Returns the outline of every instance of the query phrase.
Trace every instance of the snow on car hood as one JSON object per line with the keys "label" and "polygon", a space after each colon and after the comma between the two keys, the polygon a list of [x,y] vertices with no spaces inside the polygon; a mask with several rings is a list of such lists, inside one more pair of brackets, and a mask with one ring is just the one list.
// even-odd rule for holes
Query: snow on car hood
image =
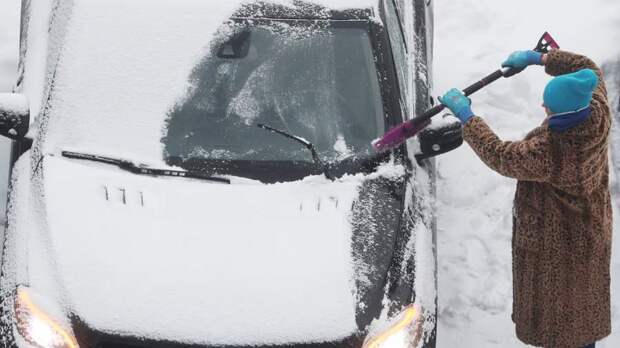
{"label": "snow on car hood", "polygon": [[44,162],[45,201],[51,248],[71,311],[93,328],[106,332],[194,343],[225,344],[252,344],[324,341],[347,337],[356,331],[351,232],[349,214],[360,180],[334,182],[315,180],[268,185],[251,182],[234,182],[230,185],[178,178],[160,178],[130,174],[112,166],[48,156]]}

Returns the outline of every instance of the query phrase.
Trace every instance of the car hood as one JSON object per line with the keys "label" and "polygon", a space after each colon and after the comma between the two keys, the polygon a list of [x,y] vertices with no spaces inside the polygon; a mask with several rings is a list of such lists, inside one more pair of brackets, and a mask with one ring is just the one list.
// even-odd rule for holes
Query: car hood
{"label": "car hood", "polygon": [[44,162],[44,200],[51,247],[60,283],[73,314],[90,327],[103,332],[165,340],[226,345],[326,341],[347,337],[357,331],[354,268],[352,259],[350,211],[361,181],[352,179],[334,182],[316,178],[298,182],[266,185],[251,181],[233,180],[231,185],[178,178],[138,176],[111,166],[47,156]]}

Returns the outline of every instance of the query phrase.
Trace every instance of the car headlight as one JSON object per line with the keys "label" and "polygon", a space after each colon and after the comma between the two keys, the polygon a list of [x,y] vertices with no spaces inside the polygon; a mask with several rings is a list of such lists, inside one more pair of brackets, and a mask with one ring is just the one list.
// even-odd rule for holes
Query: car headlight
{"label": "car headlight", "polygon": [[412,305],[403,310],[399,315],[395,317],[388,329],[383,331],[378,334],[367,337],[362,348],[416,348],[422,337],[423,332],[422,328],[423,322],[422,312],[419,307]]}
{"label": "car headlight", "polygon": [[29,343],[40,348],[77,348],[79,347],[73,335],[69,333],[70,331],[66,329],[42,310],[34,304],[26,288],[21,287],[17,289],[15,297],[15,320],[17,329],[20,335]]}

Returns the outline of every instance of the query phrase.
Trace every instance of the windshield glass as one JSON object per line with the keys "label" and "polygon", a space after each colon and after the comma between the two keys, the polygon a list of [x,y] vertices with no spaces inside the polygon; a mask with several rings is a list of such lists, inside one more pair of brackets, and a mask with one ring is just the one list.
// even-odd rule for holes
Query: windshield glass
{"label": "windshield glass", "polygon": [[264,124],[304,138],[314,144],[321,159],[327,162],[335,162],[354,157],[369,157],[372,153],[370,142],[384,132],[383,106],[367,22],[337,24],[326,21],[302,22],[275,21],[250,25],[246,22],[238,22],[228,26],[218,34],[210,55],[197,66],[191,74],[189,94],[171,110],[163,142],[167,158],[180,160],[275,161],[313,161],[310,152],[298,143],[258,128],[257,124]]}
{"label": "windshield glass", "polygon": [[[117,0],[76,1],[71,11],[71,19],[62,26],[62,48],[52,61],[54,69],[49,81],[49,95],[44,110],[37,114],[39,148],[44,154],[71,151],[121,159],[159,169],[171,165],[212,174],[241,176],[271,182],[294,180],[323,172],[309,151],[300,143],[257,127],[259,123],[305,139],[314,144],[321,160],[334,175],[373,171],[378,160],[369,143],[384,132],[387,110],[383,110],[383,105],[393,105],[393,93],[379,89],[378,69],[383,77],[390,68],[377,53],[384,38],[376,23],[366,20],[301,20],[229,19],[237,5],[224,3],[215,10],[210,2],[195,1],[179,6],[164,5],[168,15],[162,18],[159,11],[145,11],[140,3]],[[93,9],[92,1],[106,8],[107,17]],[[124,6],[108,7],[109,1],[122,2]],[[124,27],[109,22],[109,18],[122,21]],[[143,19],[136,25],[136,15]]]}

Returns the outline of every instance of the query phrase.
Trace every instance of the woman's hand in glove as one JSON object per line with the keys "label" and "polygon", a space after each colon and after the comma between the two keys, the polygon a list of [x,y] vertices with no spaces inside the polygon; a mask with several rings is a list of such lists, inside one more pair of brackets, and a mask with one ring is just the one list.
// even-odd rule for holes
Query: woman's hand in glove
{"label": "woman's hand in glove", "polygon": [[463,124],[467,123],[474,115],[471,106],[471,100],[464,95],[460,90],[456,89],[452,89],[439,99],[441,103],[451,110],[451,111],[461,122]]}

